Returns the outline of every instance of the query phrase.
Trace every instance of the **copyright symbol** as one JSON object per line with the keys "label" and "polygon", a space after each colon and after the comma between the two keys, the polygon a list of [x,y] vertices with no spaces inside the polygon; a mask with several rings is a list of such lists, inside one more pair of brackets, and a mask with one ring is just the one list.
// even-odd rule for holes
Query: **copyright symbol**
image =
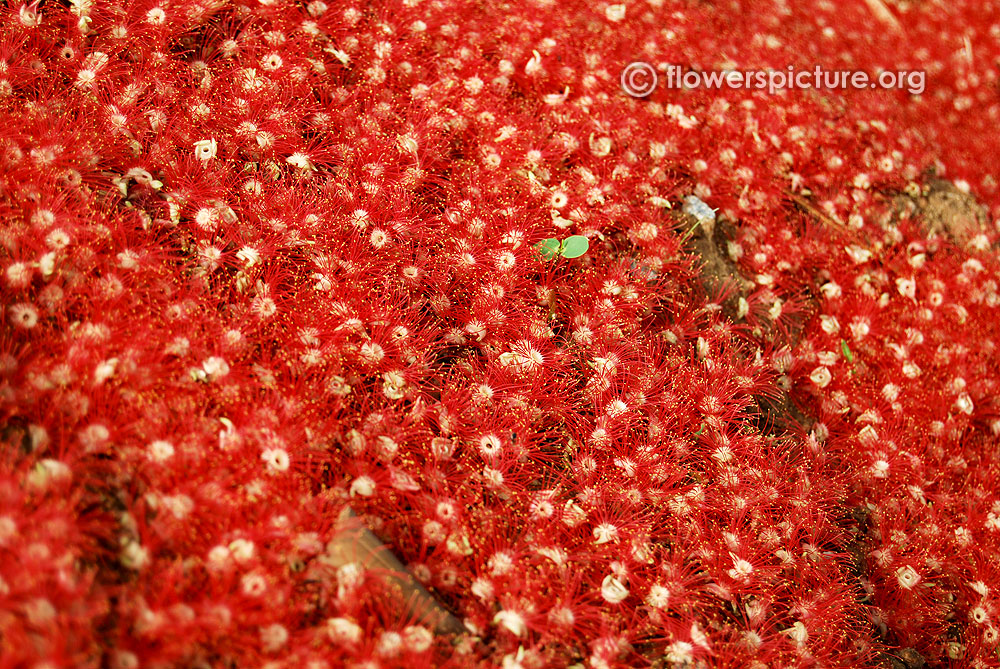
{"label": "copyright symbol", "polygon": [[629,95],[635,97],[644,97],[650,94],[656,87],[658,79],[655,69],[650,64],[643,62],[632,62],[623,69],[621,76],[621,86],[623,91]]}

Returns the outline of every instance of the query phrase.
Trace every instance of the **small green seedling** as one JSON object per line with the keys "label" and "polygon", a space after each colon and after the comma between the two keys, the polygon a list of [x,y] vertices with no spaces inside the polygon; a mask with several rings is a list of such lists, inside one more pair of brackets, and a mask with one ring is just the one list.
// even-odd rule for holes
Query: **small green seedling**
{"label": "small green seedling", "polygon": [[561,244],[559,240],[555,238],[551,238],[543,240],[536,245],[536,248],[546,260],[550,260],[557,256],[561,249]]}
{"label": "small green seedling", "polygon": [[567,258],[576,258],[585,254],[589,248],[589,241],[585,236],[579,235],[573,235],[560,241],[556,238],[548,238],[538,243],[535,247],[545,260],[551,260],[559,256]]}

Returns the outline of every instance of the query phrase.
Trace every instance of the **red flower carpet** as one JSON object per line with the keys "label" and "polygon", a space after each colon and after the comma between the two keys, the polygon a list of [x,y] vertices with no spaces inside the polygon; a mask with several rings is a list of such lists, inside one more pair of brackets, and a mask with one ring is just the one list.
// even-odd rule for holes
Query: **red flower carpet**
{"label": "red flower carpet", "polygon": [[[1000,4],[993,0],[723,0],[461,2],[438,0],[39,0],[0,7],[0,668],[552,667],[1000,667],[1000,188]],[[750,79],[826,71],[913,74],[903,85],[749,86]],[[696,85],[715,71],[730,85]]]}

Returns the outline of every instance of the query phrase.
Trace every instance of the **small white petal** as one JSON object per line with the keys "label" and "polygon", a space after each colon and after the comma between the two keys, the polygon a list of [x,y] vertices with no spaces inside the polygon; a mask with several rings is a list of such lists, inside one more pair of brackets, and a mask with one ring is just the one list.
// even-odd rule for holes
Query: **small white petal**
{"label": "small white petal", "polygon": [[628,597],[629,591],[627,587],[612,574],[608,574],[603,580],[601,588],[601,593],[603,598],[610,603],[615,604],[619,603]]}

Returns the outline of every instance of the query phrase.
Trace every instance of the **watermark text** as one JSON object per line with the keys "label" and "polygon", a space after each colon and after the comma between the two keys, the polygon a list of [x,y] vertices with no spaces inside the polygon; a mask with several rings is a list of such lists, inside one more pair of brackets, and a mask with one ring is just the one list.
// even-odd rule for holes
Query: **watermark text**
{"label": "watermark text", "polygon": [[856,70],[828,70],[820,66],[810,69],[798,69],[792,66],[785,69],[743,70],[717,70],[701,71],[676,65],[662,65],[657,68],[646,62],[637,61],[625,66],[621,76],[621,86],[624,92],[634,97],[646,97],[658,86],[674,89],[730,89],[759,90],[774,94],[781,90],[822,89],[828,90],[867,89],[904,90],[913,95],[920,95],[925,91],[926,73],[920,70],[883,70],[874,74]]}

